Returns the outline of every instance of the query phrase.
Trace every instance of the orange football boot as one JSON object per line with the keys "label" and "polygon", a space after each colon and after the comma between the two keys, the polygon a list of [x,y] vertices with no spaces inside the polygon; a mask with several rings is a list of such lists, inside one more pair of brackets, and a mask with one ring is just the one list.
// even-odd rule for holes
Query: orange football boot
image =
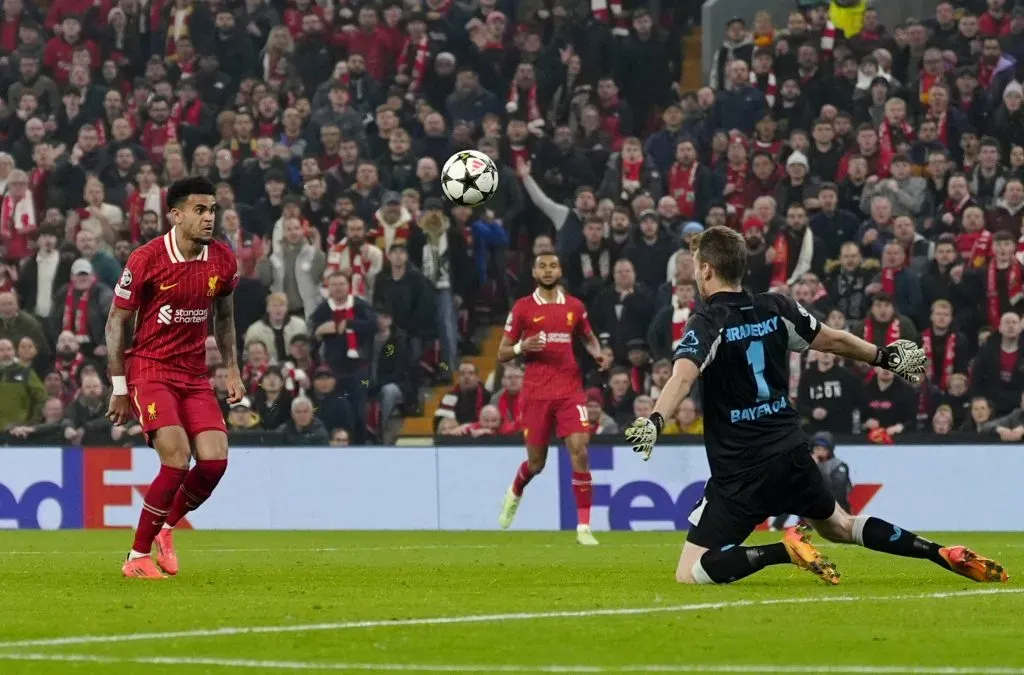
{"label": "orange football boot", "polygon": [[942,547],[938,552],[954,572],[977,582],[1008,582],[1008,575],[1003,566],[996,561],[982,557],[964,546]]}
{"label": "orange football boot", "polygon": [[173,542],[173,530],[168,528],[162,528],[154,541],[156,557],[156,561],[160,568],[167,574],[173,576],[177,574],[179,570],[179,565]]}
{"label": "orange football boot", "polygon": [[808,570],[826,583],[832,585],[838,585],[840,581],[840,575],[834,563],[820,553],[810,542],[809,528],[803,527],[792,527],[786,529],[782,541],[793,563],[802,569]]}
{"label": "orange football boot", "polygon": [[122,575],[127,578],[161,579],[166,577],[157,566],[150,555],[139,558],[126,560],[122,568]]}

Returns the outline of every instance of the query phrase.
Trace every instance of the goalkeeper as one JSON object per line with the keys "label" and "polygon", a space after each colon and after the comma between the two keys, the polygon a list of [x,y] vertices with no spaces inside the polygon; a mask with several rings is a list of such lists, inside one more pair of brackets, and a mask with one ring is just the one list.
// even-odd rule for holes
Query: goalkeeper
{"label": "goalkeeper", "polygon": [[634,450],[649,459],[667,415],[674,411],[700,376],[702,380],[701,394],[705,418],[705,443],[711,474],[703,498],[690,515],[691,526],[675,573],[681,583],[730,583],[774,564],[795,564],[833,585],[840,582],[835,565],[813,548],[805,529],[789,528],[780,543],[758,546],[740,546],[758,524],[779,512],[799,515],[829,541],[856,544],[893,555],[930,560],[941,567],[982,583],[1008,580],[1002,566],[962,546],[943,547],[898,526],[867,515],[852,516],[837,504],[815,463],[797,413],[788,400],[789,352],[811,348],[868,363],[917,383],[926,366],[925,352],[912,342],[900,339],[881,349],[844,331],[824,326],[790,297],[769,293],[754,296],[741,290],[747,258],[744,238],[727,227],[712,227],[693,239],[695,277],[704,305],[692,315],[675,350],[672,376],[664,386],[650,418],[639,417],[624,431]]}

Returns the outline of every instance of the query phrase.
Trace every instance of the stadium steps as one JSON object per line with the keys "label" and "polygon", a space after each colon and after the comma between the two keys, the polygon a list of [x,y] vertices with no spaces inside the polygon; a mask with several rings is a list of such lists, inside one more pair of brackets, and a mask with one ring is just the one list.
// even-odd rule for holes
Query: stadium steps
{"label": "stadium steps", "polygon": [[683,38],[683,66],[680,87],[682,92],[695,92],[703,86],[702,57],[702,31],[700,26],[693,26]]}
{"label": "stadium steps", "polygon": [[[443,396],[451,389],[451,385],[435,386],[430,391],[423,406],[423,416],[405,418],[401,431],[402,436],[432,437],[433,433],[433,416]],[[497,360],[497,354],[502,334],[502,326],[489,326],[484,337],[479,343],[480,356],[468,357],[464,360],[473,363],[478,368],[482,382],[493,370]]]}

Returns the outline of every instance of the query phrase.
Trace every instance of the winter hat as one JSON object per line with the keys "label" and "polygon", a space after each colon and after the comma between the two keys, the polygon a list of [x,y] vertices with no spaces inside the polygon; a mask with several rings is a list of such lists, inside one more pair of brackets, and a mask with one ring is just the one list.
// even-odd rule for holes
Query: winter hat
{"label": "winter hat", "polygon": [[809,168],[809,163],[807,157],[802,152],[798,151],[794,151],[787,160],[786,165],[787,167],[791,165],[798,164],[802,164],[805,168]]}
{"label": "winter hat", "polygon": [[1008,95],[1015,94],[1019,96],[1024,96],[1024,88],[1019,82],[1015,81],[1011,81],[1005,88],[1003,92],[1003,99],[1005,100]]}

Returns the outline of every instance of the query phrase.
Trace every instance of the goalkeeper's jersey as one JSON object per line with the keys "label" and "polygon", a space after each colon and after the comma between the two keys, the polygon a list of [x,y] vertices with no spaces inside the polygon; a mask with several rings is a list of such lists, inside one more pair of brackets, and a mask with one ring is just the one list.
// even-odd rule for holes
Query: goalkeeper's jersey
{"label": "goalkeeper's jersey", "polygon": [[717,477],[741,472],[806,442],[799,415],[789,397],[789,351],[806,351],[820,329],[820,323],[793,299],[779,294],[766,293],[755,296],[745,292],[721,292],[715,294],[687,322],[684,335],[674,351],[674,359],[689,359],[700,369],[705,444],[712,475]]}

